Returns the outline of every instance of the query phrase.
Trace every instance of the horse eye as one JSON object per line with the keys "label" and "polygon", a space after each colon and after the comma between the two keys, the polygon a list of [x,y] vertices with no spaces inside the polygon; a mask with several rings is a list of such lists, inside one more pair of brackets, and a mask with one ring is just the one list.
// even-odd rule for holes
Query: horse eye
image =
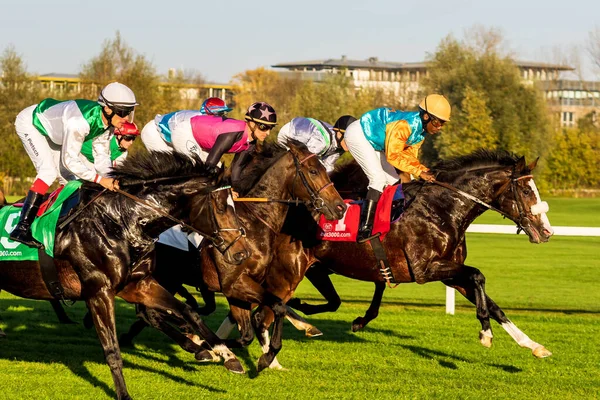
{"label": "horse eye", "polygon": [[532,192],[530,190],[526,189],[524,191],[523,189],[523,193],[526,197],[527,196]]}
{"label": "horse eye", "polygon": [[315,169],[311,169],[309,172],[311,173],[309,174],[316,175],[318,174],[318,171]]}

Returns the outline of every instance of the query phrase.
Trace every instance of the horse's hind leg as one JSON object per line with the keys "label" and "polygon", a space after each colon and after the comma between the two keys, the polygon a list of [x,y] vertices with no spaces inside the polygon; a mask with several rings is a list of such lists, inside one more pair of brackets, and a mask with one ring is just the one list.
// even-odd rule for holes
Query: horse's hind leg
{"label": "horse's hind leg", "polygon": [[179,301],[170,293],[156,282],[154,278],[147,276],[139,281],[131,283],[124,288],[118,295],[127,301],[133,303],[138,303],[161,312],[169,315],[169,318],[178,318],[183,320],[186,324],[190,324],[216,353],[224,358],[225,362],[225,367],[232,372],[239,373],[244,373],[242,365],[232,352],[225,345],[222,340],[218,338],[202,320],[199,315],[192,310],[188,305]]}
{"label": "horse's hind leg", "polygon": [[123,362],[121,356],[117,338],[114,309],[114,295],[105,291],[100,291],[95,295],[87,299],[86,302],[91,314],[99,339],[104,351],[106,361],[111,371],[118,399],[130,399],[123,376]]}
{"label": "horse's hind leg", "polygon": [[323,332],[300,316],[290,307],[286,305],[286,319],[291,322],[294,327],[299,330],[304,330],[306,337],[315,337],[323,335]]}
{"label": "horse's hind leg", "polygon": [[371,321],[377,317],[381,304],[382,297],[386,286],[385,282],[375,282],[375,291],[373,295],[372,301],[364,317],[359,317],[354,320],[352,324],[352,331],[355,332],[363,328]]}
{"label": "horse's hind leg", "polygon": [[327,301],[325,304],[313,305],[302,302],[300,298],[293,298],[288,301],[287,305],[307,315],[311,315],[326,312],[333,312],[337,311],[341,304],[341,300],[334,287],[329,276],[328,270],[319,264],[307,269],[305,276],[321,294]]}

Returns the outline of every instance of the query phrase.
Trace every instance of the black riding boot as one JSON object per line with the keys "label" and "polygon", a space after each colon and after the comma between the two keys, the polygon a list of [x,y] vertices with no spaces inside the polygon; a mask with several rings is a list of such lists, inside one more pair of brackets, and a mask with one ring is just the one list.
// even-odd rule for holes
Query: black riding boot
{"label": "black riding boot", "polygon": [[369,188],[366,198],[361,209],[360,218],[359,229],[357,237],[357,242],[361,243],[366,241],[372,238],[372,230],[374,222],[376,207],[382,193],[374,189]]}
{"label": "black riding boot", "polygon": [[28,193],[21,210],[20,219],[17,225],[11,233],[10,235],[10,239],[27,245],[33,247],[41,248],[43,246],[32,237],[31,226],[35,218],[44,197],[45,196],[30,190]]}

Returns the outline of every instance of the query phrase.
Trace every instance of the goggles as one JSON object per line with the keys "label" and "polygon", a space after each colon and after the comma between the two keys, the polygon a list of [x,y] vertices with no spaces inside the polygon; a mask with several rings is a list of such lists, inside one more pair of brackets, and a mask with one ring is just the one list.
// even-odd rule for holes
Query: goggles
{"label": "goggles", "polygon": [[113,113],[122,118],[124,118],[128,116],[134,111],[134,107],[126,107],[114,105],[108,107],[113,111]]}
{"label": "goggles", "polygon": [[431,114],[429,114],[431,122],[432,125],[436,128],[440,128],[447,122],[436,117]]}
{"label": "goggles", "polygon": [[130,141],[134,141],[137,137],[137,135],[119,135],[121,136],[121,140]]}
{"label": "goggles", "polygon": [[256,125],[257,128],[262,131],[268,131],[274,128],[274,125],[269,125],[261,123],[256,122],[254,121]]}

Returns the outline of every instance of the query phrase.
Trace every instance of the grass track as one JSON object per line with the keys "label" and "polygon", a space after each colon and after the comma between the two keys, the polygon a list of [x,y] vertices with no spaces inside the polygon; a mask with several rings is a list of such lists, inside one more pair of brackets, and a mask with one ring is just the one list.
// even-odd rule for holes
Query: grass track
{"label": "grass track", "polygon": [[[125,378],[131,395],[138,399],[270,398],[275,399],[337,398],[550,399],[590,399],[600,397],[600,285],[597,280],[600,269],[600,238],[555,237],[545,245],[531,245],[525,236],[469,234],[467,264],[480,268],[487,278],[487,291],[513,321],[534,340],[545,345],[555,355],[545,360],[534,359],[528,350],[522,349],[496,324],[492,324],[495,336],[493,348],[485,349],[478,342],[477,335],[480,328],[473,306],[461,297],[457,297],[457,314],[453,316],[444,315],[444,286],[438,283],[424,285],[408,284],[386,292],[380,316],[363,331],[355,334],[350,331],[351,320],[364,313],[371,299],[373,284],[333,276],[344,303],[338,312],[309,319],[326,334],[322,337],[309,340],[286,323],[283,349],[278,358],[287,371],[269,371],[257,376],[255,366],[261,351],[255,342],[246,350],[236,351],[248,373],[243,376],[232,375],[218,364],[199,364],[157,332],[146,330],[139,338],[136,348],[123,350]],[[80,325],[60,326],[48,303],[17,298],[2,291],[0,295],[0,327],[10,336],[0,340],[0,399],[101,399],[114,397],[112,379],[94,331],[87,331]],[[600,201],[596,199],[549,199],[551,222],[556,225],[600,226]],[[119,300],[117,307],[117,327],[122,333],[133,320],[133,307]],[[320,301],[319,295],[308,283],[302,283],[297,294],[305,300]],[[206,320],[215,330],[226,313],[223,298],[219,297],[218,312]],[[67,311],[78,322],[84,316],[85,305],[78,303]]]}

